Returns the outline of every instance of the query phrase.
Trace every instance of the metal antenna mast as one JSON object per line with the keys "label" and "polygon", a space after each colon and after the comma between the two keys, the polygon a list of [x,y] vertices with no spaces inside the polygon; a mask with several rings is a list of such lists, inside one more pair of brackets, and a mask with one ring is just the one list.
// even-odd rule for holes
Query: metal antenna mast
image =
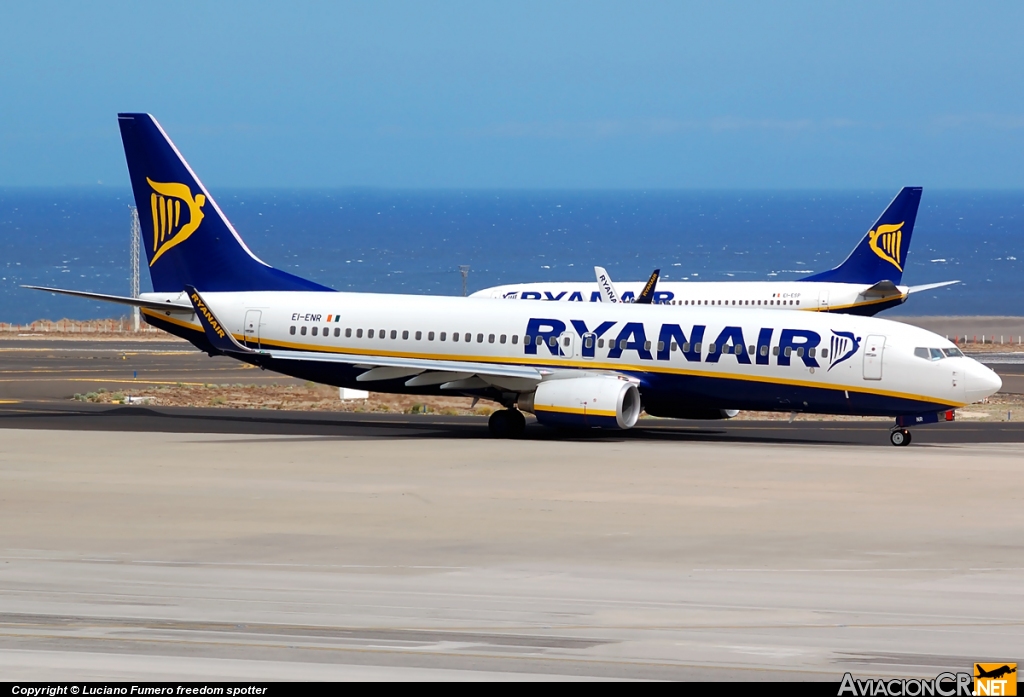
{"label": "metal antenna mast", "polygon": [[[130,258],[130,292],[132,298],[138,298],[140,294],[140,251],[141,229],[137,208],[133,206],[129,206],[131,225]],[[140,310],[135,305],[132,309],[132,332],[140,332]]]}
{"label": "metal antenna mast", "polygon": [[467,279],[470,268],[469,265],[460,265],[459,268],[462,278],[462,293],[463,297],[467,297]]}

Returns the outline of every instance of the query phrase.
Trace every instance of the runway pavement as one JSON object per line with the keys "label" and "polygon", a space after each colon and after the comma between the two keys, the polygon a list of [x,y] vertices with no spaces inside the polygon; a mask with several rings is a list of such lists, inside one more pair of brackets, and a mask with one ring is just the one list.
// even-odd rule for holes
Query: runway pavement
{"label": "runway pavement", "polygon": [[439,437],[366,439],[318,435],[253,435],[36,430],[0,429],[0,672],[9,680],[356,678],[465,679],[559,677],[736,680],[769,679],[838,681],[846,669],[858,676],[933,676],[944,670],[967,670],[975,660],[1014,661],[1024,654],[1024,567],[1021,446],[1015,444],[894,448],[750,442],[626,440],[615,443]]}
{"label": "runway pavement", "polygon": [[1024,423],[955,423],[917,429],[911,448],[891,448],[882,422],[686,422],[647,419],[625,434],[564,437],[532,424],[522,441],[488,439],[485,418],[110,406],[69,401],[70,394],[137,381],[248,383],[284,378],[198,354],[179,342],[135,347],[0,342],[3,400],[0,404],[0,673],[8,680],[196,679],[348,679],[645,678],[728,680],[782,679],[838,681],[846,669],[858,676],[932,676],[982,660],[1016,661],[1024,654],[1024,506]]}

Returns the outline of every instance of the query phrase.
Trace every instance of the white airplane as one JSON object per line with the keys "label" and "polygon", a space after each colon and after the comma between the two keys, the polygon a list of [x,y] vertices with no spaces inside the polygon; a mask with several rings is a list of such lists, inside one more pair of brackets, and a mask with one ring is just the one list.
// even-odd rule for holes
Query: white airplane
{"label": "white airplane", "polygon": [[524,432],[524,412],[532,412],[541,424],[559,427],[629,429],[636,424],[642,409],[655,416],[718,419],[736,409],[839,414],[895,416],[890,438],[896,446],[910,443],[909,426],[952,419],[953,409],[987,397],[1002,386],[998,376],[939,336],[912,326],[866,317],[741,309],[726,313],[701,307],[648,307],[634,304],[498,303],[468,298],[338,292],[274,268],[259,260],[247,247],[154,118],[147,114],[120,114],[119,122],[155,291],[136,298],[48,288],[37,289],[139,306],[148,323],[188,340],[211,356],[222,354],[273,371],[334,386],[413,394],[461,394],[495,401],[506,407],[491,416],[489,427],[493,435],[515,437]]}
{"label": "white airplane", "polygon": [[[735,282],[661,281],[653,293],[652,303],[665,305],[758,307],[772,309],[794,309],[870,316],[903,303],[911,294],[958,283],[950,281],[915,286],[900,285],[922,191],[920,187],[903,188],[844,262],[833,269],[794,281],[743,281]],[[613,302],[600,274],[605,270],[597,266],[597,282],[550,282],[509,284],[482,289],[471,296],[504,299],[591,302]],[[643,282],[615,283],[622,302],[632,302],[646,286]]]}

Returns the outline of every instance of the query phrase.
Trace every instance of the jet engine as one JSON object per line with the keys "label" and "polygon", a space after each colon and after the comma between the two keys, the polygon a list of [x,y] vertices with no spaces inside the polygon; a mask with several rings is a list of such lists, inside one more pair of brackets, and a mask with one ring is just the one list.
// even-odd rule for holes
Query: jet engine
{"label": "jet engine", "polygon": [[534,392],[520,395],[518,405],[520,410],[533,413],[541,424],[558,427],[616,429],[629,429],[635,425],[640,415],[641,403],[639,392],[635,384],[612,376],[590,376],[548,380],[540,383]]}

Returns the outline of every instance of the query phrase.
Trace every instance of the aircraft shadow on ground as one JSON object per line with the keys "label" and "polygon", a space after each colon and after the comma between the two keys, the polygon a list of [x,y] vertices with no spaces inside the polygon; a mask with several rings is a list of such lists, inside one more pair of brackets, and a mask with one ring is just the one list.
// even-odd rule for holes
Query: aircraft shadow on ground
{"label": "aircraft shadow on ground", "polygon": [[[0,410],[0,428],[26,428],[101,431],[145,431],[208,434],[300,436],[349,439],[490,439],[486,417],[463,416],[439,417],[392,414],[346,414],[342,417],[328,413],[315,416],[257,410],[236,411],[176,409],[158,409],[134,406],[88,409],[42,405],[36,408],[23,404],[19,408]],[[818,437],[783,436],[767,433],[769,426],[752,433],[748,428],[741,431],[694,422],[648,427],[641,425],[628,431],[569,431],[547,428],[534,422],[528,425],[524,439],[538,441],[603,442],[651,441],[854,445],[858,442],[830,437],[808,426],[808,433]]]}

